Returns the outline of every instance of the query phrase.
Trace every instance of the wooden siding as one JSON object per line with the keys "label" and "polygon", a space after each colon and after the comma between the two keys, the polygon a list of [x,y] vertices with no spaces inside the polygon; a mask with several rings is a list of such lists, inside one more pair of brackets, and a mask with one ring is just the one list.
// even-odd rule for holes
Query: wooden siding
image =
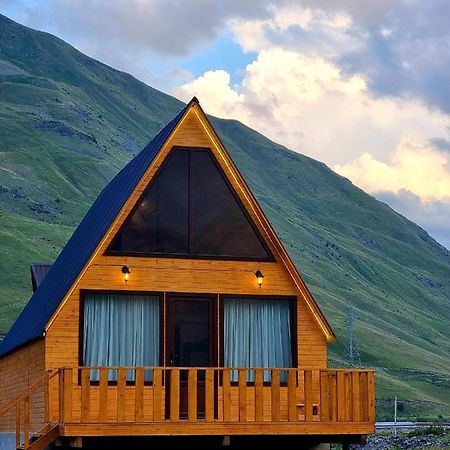
{"label": "wooden siding", "polygon": [[[44,363],[44,339],[39,339],[28,344],[0,358],[0,409],[6,404],[20,395],[24,393],[45,374]],[[29,404],[31,421],[30,428],[33,432],[38,430],[44,425],[44,388],[40,389],[31,396]],[[11,412],[0,418],[0,431],[14,431],[16,419],[14,408]]]}
{"label": "wooden siding", "polygon": [[[267,230],[263,229],[256,213],[237,180],[232,174],[226,162],[217,151],[206,130],[200,123],[195,113],[191,110],[174,135],[161,151],[119,216],[69,295],[63,303],[47,329],[46,344],[46,368],[75,367],[80,365],[79,354],[80,300],[82,290],[98,290],[155,292],[206,293],[217,295],[224,294],[293,296],[297,298],[297,342],[299,367],[319,369],[327,367],[327,347],[326,338],[311,310],[305,300],[305,292],[300,292],[285,266],[277,256],[277,250],[273,242],[267,239],[268,246],[277,259],[277,262],[256,262],[146,257],[105,256],[105,251],[167,154],[173,146],[207,147],[212,149],[225,173],[263,236],[267,238]],[[129,265],[132,271],[129,280],[125,285],[121,271],[122,265]],[[261,268],[265,276],[262,288],[257,285],[254,271]],[[313,391],[316,398],[319,394],[319,380],[315,378],[313,382]]]}

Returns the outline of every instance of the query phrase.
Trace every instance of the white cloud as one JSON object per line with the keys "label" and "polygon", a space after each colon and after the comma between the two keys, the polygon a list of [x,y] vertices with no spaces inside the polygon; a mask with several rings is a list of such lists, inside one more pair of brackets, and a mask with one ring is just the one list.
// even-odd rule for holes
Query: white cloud
{"label": "white cloud", "polygon": [[379,193],[388,192],[396,194],[407,191],[418,197],[421,201],[428,202],[437,200],[450,202],[450,174],[449,155],[442,152],[428,142],[411,141],[404,139],[399,143],[388,163],[377,160],[370,153],[364,153],[356,159],[344,165],[334,165],[334,170],[350,179],[365,190],[372,193]]}

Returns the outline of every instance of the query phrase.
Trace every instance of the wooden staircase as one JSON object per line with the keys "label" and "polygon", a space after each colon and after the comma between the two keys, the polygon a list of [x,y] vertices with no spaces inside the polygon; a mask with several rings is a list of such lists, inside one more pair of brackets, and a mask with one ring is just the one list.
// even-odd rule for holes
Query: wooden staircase
{"label": "wooden staircase", "polygon": [[[52,423],[48,422],[48,406],[47,402],[48,396],[49,382],[61,372],[57,370],[55,371],[47,371],[45,375],[28,388],[26,391],[16,398],[11,400],[0,408],[0,420],[10,414],[14,414],[15,418],[15,445],[17,450],[42,450],[55,441],[60,436],[60,427],[59,423]],[[35,433],[30,432],[30,397],[40,389],[44,389],[45,393],[45,409],[44,418],[45,426]]]}

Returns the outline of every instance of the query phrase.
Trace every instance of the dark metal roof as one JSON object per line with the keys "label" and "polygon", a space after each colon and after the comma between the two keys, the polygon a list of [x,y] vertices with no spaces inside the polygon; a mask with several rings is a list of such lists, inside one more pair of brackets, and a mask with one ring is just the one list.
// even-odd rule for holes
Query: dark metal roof
{"label": "dark metal roof", "polygon": [[33,291],[34,292],[35,292],[37,288],[41,283],[49,271],[52,265],[53,264],[47,263],[32,263],[30,266]]}
{"label": "dark metal roof", "polygon": [[120,171],[102,191],[69,240],[45,277],[7,334],[0,346],[0,356],[30,341],[43,335],[46,325],[96,248],[154,158],[188,108],[197,100],[193,99],[176,117],[166,125],[144,149]]}

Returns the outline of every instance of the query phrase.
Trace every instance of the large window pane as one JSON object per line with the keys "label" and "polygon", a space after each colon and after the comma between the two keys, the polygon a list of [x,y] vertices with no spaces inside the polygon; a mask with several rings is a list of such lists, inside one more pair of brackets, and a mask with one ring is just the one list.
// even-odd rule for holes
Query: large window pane
{"label": "large window pane", "polygon": [[210,150],[204,149],[174,149],[170,154],[133,211],[111,245],[110,251],[114,253],[171,255],[179,255],[199,257],[243,258],[267,260],[271,257],[262,240],[246,213],[244,207],[233,192]]}
{"label": "large window pane", "polygon": [[[99,294],[87,294],[84,299],[83,362],[84,366],[158,366],[160,362],[160,325],[159,296],[153,296],[110,294]],[[98,379],[98,372],[94,372],[90,375],[93,380]],[[115,379],[115,372],[111,371],[109,379]]]}
{"label": "large window pane", "polygon": [[[250,299],[228,298],[223,301],[224,313],[224,367],[251,368],[287,368],[292,366],[290,301],[286,299],[270,299],[254,298]],[[267,372],[264,377],[267,382],[271,378]]]}
{"label": "large window pane", "polygon": [[198,150],[191,153],[191,253],[202,255],[227,256],[243,257],[248,256],[259,258],[268,258],[267,253],[238,200],[233,194],[224,177],[214,161],[211,152]]}

